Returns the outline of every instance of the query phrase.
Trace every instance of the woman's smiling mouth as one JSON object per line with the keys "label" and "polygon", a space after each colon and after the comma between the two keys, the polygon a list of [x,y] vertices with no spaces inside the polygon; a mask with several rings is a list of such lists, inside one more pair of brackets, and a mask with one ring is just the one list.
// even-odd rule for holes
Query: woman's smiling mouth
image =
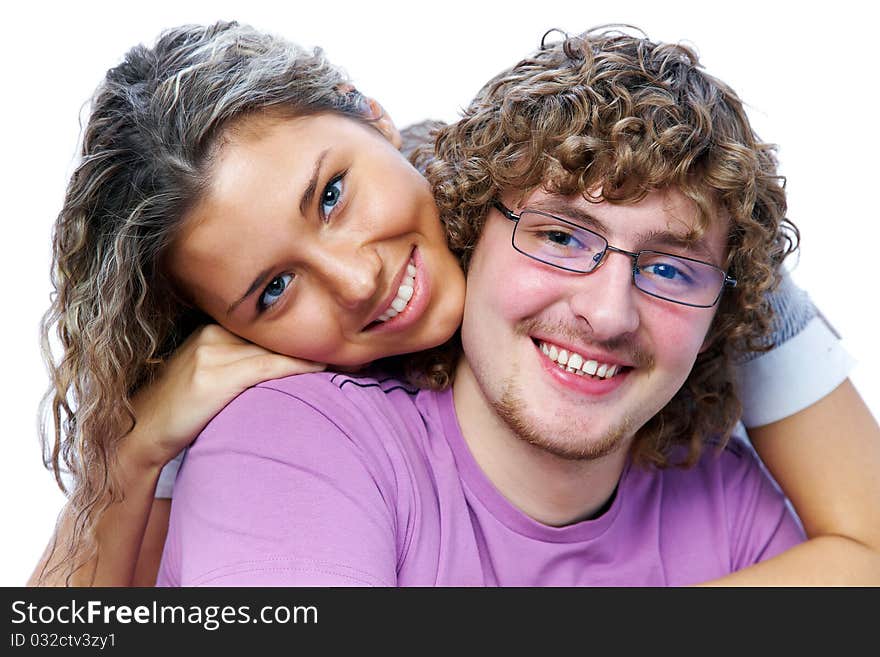
{"label": "woman's smiling mouth", "polygon": [[394,295],[381,312],[364,330],[372,332],[377,331],[395,331],[408,328],[417,322],[426,309],[430,298],[430,284],[426,269],[418,248],[414,247],[406,264],[397,277]]}
{"label": "woman's smiling mouth", "polygon": [[402,281],[398,288],[395,298],[386,309],[376,320],[378,322],[385,322],[395,317],[405,309],[408,305],[413,296],[415,287],[415,277],[417,270],[411,257],[406,266],[406,271]]}

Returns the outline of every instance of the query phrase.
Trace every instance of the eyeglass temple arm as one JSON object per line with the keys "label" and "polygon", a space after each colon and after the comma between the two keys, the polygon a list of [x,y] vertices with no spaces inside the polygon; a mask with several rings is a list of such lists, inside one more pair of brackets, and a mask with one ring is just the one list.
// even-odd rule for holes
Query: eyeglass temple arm
{"label": "eyeglass temple arm", "polygon": [[725,275],[725,278],[723,283],[725,287],[729,287],[734,288],[737,286],[737,280],[728,275]]}
{"label": "eyeglass temple arm", "polygon": [[494,202],[494,207],[500,212],[508,219],[512,221],[518,221],[520,217],[504,206],[504,205],[497,201]]}

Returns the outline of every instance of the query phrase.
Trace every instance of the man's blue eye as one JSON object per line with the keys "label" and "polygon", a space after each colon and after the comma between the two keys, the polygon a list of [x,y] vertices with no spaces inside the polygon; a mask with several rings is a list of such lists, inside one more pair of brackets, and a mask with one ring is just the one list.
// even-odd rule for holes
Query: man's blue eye
{"label": "man's blue eye", "polygon": [[321,214],[322,218],[326,218],[338,203],[341,197],[342,191],[342,176],[337,176],[327,184],[321,194],[320,205]]}
{"label": "man's blue eye", "polygon": [[294,277],[293,274],[284,274],[275,278],[267,285],[259,299],[258,304],[260,310],[266,310],[277,302],[280,297],[284,294]]}
{"label": "man's blue eye", "polygon": [[641,268],[644,273],[668,280],[679,279],[680,282],[688,282],[692,279],[674,265],[666,263],[657,263]]}
{"label": "man's blue eye", "polygon": [[581,242],[572,234],[565,231],[555,230],[549,230],[544,233],[546,239],[550,242],[556,245],[567,248],[582,248],[583,246]]}
{"label": "man's blue eye", "polygon": [[670,279],[674,278],[678,272],[677,273],[677,269],[669,265],[664,265],[661,264],[657,265],[653,265],[651,268],[653,273],[658,276],[665,278]]}

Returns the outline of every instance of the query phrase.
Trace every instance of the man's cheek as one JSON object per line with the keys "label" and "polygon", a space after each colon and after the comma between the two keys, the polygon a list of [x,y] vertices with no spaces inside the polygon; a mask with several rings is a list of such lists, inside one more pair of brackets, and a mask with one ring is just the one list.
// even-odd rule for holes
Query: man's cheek
{"label": "man's cheek", "polygon": [[687,377],[702,347],[707,327],[701,318],[693,318],[681,317],[674,320],[658,323],[654,335],[655,359],[658,365],[662,363],[665,369],[677,372],[682,379]]}
{"label": "man's cheek", "polygon": [[543,310],[548,308],[558,301],[560,296],[560,282],[558,278],[526,262],[516,267],[511,267],[499,278],[494,281],[493,289],[499,300],[503,299],[506,317],[514,319],[525,318],[536,316]]}

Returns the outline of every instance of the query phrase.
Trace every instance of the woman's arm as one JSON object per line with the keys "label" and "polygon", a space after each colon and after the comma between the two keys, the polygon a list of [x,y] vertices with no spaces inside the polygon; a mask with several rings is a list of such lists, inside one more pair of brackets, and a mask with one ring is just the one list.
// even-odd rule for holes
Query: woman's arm
{"label": "woman's arm", "polygon": [[840,337],[786,273],[780,287],[767,298],[773,309],[773,349],[737,365],[738,386],[744,409],[743,419],[757,452],[792,503],[802,521],[809,540],[769,560],[743,570],[711,584],[750,585],[848,585],[880,583],[880,427],[847,377],[853,362],[840,344]]}
{"label": "woman's arm", "polygon": [[880,585],[880,427],[848,378],[827,396],[803,410],[781,420],[748,430],[755,448],[799,514],[809,540],[777,556],[709,584],[714,585],[790,585]]}
{"label": "woman's arm", "polygon": [[109,506],[98,521],[95,532],[98,554],[72,572],[69,565],[62,563],[65,547],[72,539],[74,516],[69,506],[63,510],[55,533],[28,582],[28,586],[128,586],[132,584],[139,551],[152,504],[155,487],[162,465],[143,460],[144,455],[138,454],[139,447],[150,442],[133,429],[120,448],[118,462],[121,486],[125,493],[124,499]]}
{"label": "woman's arm", "polygon": [[132,399],[136,418],[136,426],[123,440],[118,451],[117,464],[124,499],[111,504],[100,517],[95,528],[97,555],[71,572],[71,564],[60,563],[66,553],[65,546],[71,541],[74,518],[69,508],[64,509],[53,536],[27,585],[58,586],[112,586],[151,585],[155,580],[167,525],[169,500],[154,500],[156,484],[163,466],[188,445],[217,412],[242,391],[259,382],[298,373],[320,371],[324,366],[275,354],[241,339],[217,325],[201,328],[184,343],[167,363],[160,377]]}

